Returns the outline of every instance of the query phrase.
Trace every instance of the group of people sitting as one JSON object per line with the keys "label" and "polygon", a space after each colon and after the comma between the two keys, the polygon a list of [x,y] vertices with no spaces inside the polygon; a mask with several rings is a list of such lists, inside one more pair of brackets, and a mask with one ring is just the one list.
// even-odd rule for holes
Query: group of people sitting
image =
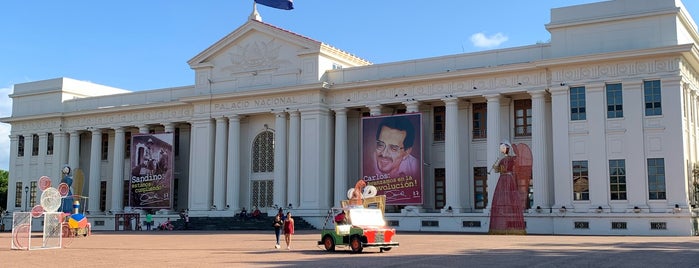
{"label": "group of people sitting", "polygon": [[261,211],[256,207],[255,206],[255,210],[250,214],[249,215],[245,207],[244,206],[239,214],[239,217],[244,220],[247,219],[257,219],[257,220],[261,219]]}

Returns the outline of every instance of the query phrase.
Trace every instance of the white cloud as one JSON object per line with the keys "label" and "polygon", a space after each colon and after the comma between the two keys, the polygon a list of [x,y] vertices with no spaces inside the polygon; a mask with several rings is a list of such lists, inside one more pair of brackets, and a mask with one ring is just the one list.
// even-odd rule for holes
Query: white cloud
{"label": "white cloud", "polygon": [[483,33],[474,33],[470,38],[473,45],[477,47],[486,48],[496,47],[508,40],[507,36],[501,33],[497,33],[493,35],[487,36]]}
{"label": "white cloud", "polygon": [[[10,144],[9,136],[11,128],[10,124],[0,123],[0,170],[9,170]],[[12,100],[9,98],[9,94],[13,92],[11,87],[7,87],[5,88],[0,88],[0,117],[7,117],[11,116],[12,110]]]}

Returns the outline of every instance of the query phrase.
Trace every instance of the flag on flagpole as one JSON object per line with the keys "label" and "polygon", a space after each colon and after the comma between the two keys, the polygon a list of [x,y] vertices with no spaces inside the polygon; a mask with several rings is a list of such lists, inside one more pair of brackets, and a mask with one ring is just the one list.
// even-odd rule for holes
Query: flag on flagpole
{"label": "flag on flagpole", "polygon": [[286,10],[290,10],[293,9],[293,0],[255,0],[255,3],[261,4],[269,7]]}

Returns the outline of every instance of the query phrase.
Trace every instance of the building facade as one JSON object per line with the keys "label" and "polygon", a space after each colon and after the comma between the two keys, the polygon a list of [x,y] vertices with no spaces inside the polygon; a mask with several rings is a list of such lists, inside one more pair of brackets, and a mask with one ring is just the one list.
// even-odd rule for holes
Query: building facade
{"label": "building facade", "polygon": [[65,163],[84,174],[83,195],[87,196],[86,209],[94,229],[114,230],[114,214],[132,210],[127,203],[131,135],[142,133],[174,133],[174,207],[160,211],[156,217],[173,217],[178,210],[188,209],[191,216],[231,216],[245,207],[273,211],[283,206],[318,227],[330,207],[338,206],[361,175],[362,117],[421,112],[423,204],[387,207],[387,223],[401,230],[488,232],[489,202],[499,175],[488,171],[498,157],[498,146],[502,140],[529,145],[532,152],[532,178],[525,217],[528,234],[620,235],[696,235],[699,180],[699,75],[699,35],[696,24],[678,0],[641,1],[615,0],[553,9],[550,22],[545,26],[551,34],[550,43],[382,64],[374,64],[339,49],[263,22],[255,12],[243,25],[188,61],[195,74],[192,86],[133,92],[66,78],[60,78],[14,85],[12,116],[1,120],[12,125],[8,211],[24,211],[39,203],[41,194],[36,183],[41,176],[50,176],[57,185]]}

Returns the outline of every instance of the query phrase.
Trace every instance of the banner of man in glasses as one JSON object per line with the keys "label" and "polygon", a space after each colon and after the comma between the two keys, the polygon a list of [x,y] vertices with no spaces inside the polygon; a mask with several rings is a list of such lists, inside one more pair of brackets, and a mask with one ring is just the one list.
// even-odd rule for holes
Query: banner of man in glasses
{"label": "banner of man in glasses", "polygon": [[366,117],[362,119],[363,157],[362,177],[368,184],[376,187],[378,195],[386,195],[386,204],[393,205],[414,205],[423,203],[422,184],[422,177],[421,114],[416,113],[387,116]]}

